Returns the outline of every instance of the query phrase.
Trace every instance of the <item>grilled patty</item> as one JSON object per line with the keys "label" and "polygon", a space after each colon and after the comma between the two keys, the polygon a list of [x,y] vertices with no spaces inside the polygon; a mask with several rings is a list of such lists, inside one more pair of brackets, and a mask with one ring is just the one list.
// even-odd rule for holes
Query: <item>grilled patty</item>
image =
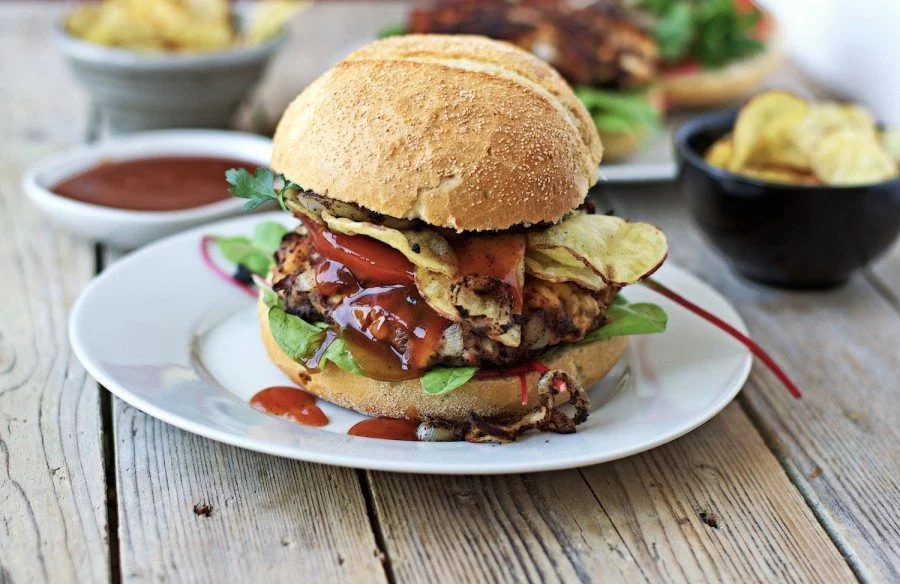
{"label": "grilled patty", "polygon": [[618,3],[611,0],[597,0],[588,4],[559,0],[522,0],[518,2],[477,0],[438,0],[425,7],[414,10],[410,22],[411,33],[474,34],[507,41],[533,53],[551,64],[572,84],[632,88],[651,82],[655,77],[658,64],[658,51],[650,33]]}
{"label": "grilled patty", "polygon": [[[589,331],[603,323],[606,307],[611,303],[616,291],[613,287],[596,293],[570,282],[555,283],[538,279],[526,274],[523,291],[522,316],[517,318],[522,327],[522,340],[518,347],[509,347],[487,337],[465,322],[454,323],[447,327],[429,360],[429,366],[438,365],[458,366],[467,365],[498,367],[519,363],[535,357],[551,346],[579,341]],[[340,294],[324,294],[316,288],[315,275],[316,267],[321,258],[305,235],[299,230],[285,236],[276,255],[276,265],[272,276],[273,287],[284,303],[287,311],[309,321],[324,320],[332,323],[331,313],[345,297]],[[405,351],[403,335],[388,340],[401,353]]]}

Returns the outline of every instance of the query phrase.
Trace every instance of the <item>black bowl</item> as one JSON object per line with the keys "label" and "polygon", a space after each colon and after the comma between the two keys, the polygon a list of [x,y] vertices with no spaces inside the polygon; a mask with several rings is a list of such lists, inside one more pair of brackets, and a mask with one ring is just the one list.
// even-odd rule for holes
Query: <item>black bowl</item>
{"label": "black bowl", "polygon": [[845,283],[855,271],[889,248],[900,232],[900,179],[872,185],[847,187],[786,185],[741,177],[707,164],[702,158],[708,147],[732,128],[737,112],[733,110],[699,116],[682,126],[676,134],[676,145],[679,162],[679,179],[692,216],[712,245],[723,254],[734,270],[747,278],[771,285],[790,288],[827,288]]}

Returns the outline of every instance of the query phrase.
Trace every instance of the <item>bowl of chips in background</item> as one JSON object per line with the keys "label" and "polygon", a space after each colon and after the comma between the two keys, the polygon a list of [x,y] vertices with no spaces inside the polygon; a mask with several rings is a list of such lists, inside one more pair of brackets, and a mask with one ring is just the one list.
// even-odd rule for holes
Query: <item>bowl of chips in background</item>
{"label": "bowl of chips in background", "polygon": [[282,0],[264,0],[252,6],[243,4],[233,7],[225,0],[106,0],[100,3],[81,3],[65,17],[58,27],[56,40],[107,122],[110,132],[117,133],[164,128],[223,128],[229,126],[241,102],[261,77],[269,60],[285,40],[284,24],[304,3]]}
{"label": "bowl of chips in background", "polygon": [[888,249],[900,233],[900,179],[892,143],[898,142],[896,131],[881,133],[865,110],[841,104],[809,104],[786,92],[768,92],[750,100],[742,109],[703,115],[684,124],[676,134],[676,148],[679,160],[679,178],[691,215],[709,242],[722,254],[734,270],[749,279],[776,286],[803,289],[829,288],[846,282],[854,272]]}

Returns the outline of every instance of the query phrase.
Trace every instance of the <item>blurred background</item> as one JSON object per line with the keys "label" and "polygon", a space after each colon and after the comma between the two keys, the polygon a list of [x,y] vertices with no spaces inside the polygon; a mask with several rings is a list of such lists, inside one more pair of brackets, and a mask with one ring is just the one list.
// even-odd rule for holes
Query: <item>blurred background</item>
{"label": "blurred background", "polygon": [[[54,41],[90,100],[90,138],[110,138],[148,130],[199,128],[236,130],[271,137],[285,106],[318,76],[354,50],[378,39],[413,34],[478,34],[512,43],[553,65],[576,92],[593,119],[603,142],[602,185],[679,180],[692,216],[709,241],[743,275],[772,284],[813,287],[838,284],[889,246],[900,229],[900,133],[894,128],[900,121],[900,48],[890,24],[900,21],[900,1],[728,0],[512,0],[324,1],[270,0],[231,3],[226,0],[105,0],[61,3]],[[153,229],[141,240],[123,241],[103,238],[108,229],[81,229],[87,221],[69,221],[80,234],[129,248],[166,233]],[[26,189],[49,214],[61,209],[50,186],[35,183]],[[822,248],[846,257],[839,269],[821,263]],[[800,245],[792,227],[799,223],[809,226]]]}

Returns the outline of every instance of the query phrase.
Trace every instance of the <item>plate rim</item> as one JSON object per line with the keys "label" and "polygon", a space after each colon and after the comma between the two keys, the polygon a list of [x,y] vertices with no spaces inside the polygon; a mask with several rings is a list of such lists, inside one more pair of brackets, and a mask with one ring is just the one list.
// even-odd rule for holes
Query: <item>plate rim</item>
{"label": "plate rim", "polygon": [[[467,463],[408,461],[402,458],[393,460],[367,459],[357,454],[347,454],[337,451],[326,453],[300,449],[296,446],[277,444],[253,436],[240,436],[167,410],[146,400],[106,375],[81,344],[77,328],[86,300],[94,289],[116,275],[123,265],[145,255],[154,253],[155,248],[170,244],[175,239],[190,239],[220,223],[252,219],[259,221],[276,216],[276,212],[228,219],[207,224],[166,237],[127,255],[93,278],[82,291],[71,309],[68,325],[68,336],[73,352],[88,374],[106,390],[136,409],[163,422],[188,432],[235,447],[289,459],[349,468],[421,474],[470,475],[496,475],[529,472],[542,472],[583,467],[629,457],[658,447],[683,436],[707,422],[726,407],[742,389],[749,377],[753,362],[752,356],[747,353],[731,387],[691,420],[674,431],[647,442],[606,455],[567,457],[569,458],[509,463],[505,465],[474,467]],[[731,323],[742,332],[747,333],[746,324],[731,302],[716,290],[689,272],[668,261],[667,267],[717,295],[730,307],[737,319]],[[377,439],[341,435],[350,443]],[[503,447],[503,445],[474,445],[478,447]]]}

